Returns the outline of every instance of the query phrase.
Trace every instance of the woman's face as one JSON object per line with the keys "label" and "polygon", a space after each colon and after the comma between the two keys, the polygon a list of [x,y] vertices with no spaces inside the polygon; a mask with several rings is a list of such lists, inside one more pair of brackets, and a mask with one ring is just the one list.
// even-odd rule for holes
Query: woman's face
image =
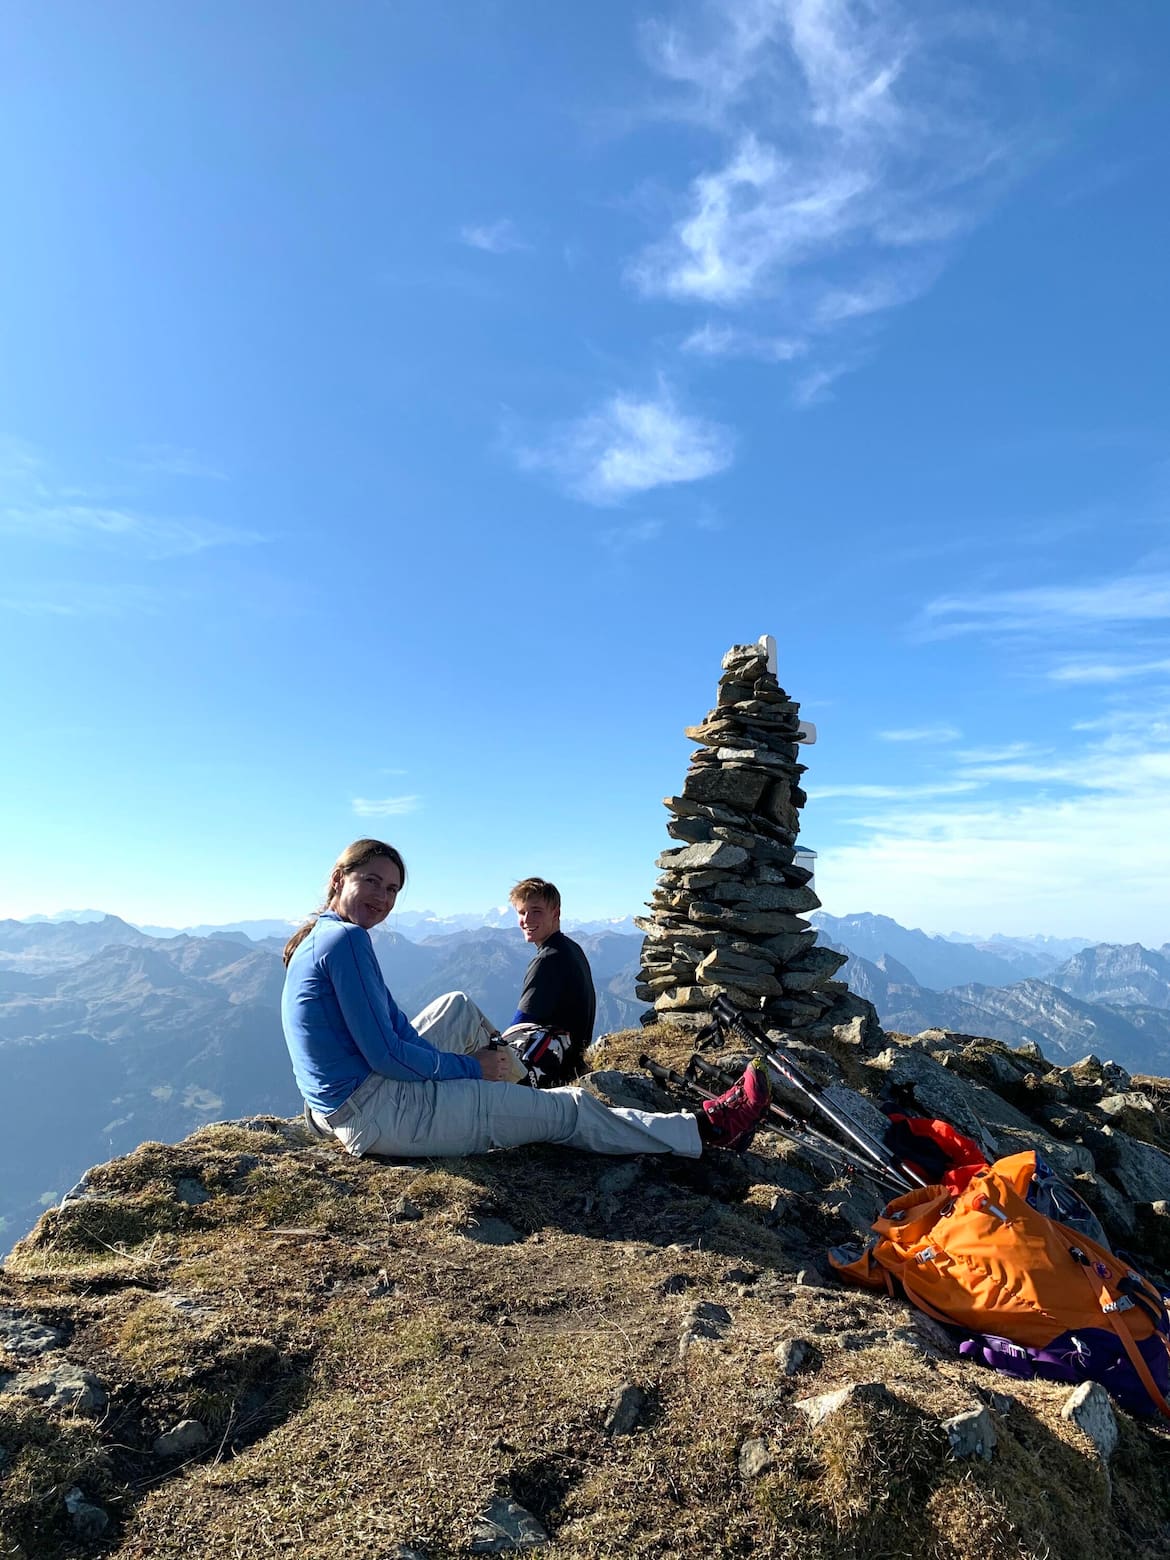
{"label": "woman's face", "polygon": [[330,905],[343,920],[356,924],[368,930],[382,923],[390,913],[402,884],[400,869],[389,857],[377,857],[343,874],[340,870],[334,873]]}

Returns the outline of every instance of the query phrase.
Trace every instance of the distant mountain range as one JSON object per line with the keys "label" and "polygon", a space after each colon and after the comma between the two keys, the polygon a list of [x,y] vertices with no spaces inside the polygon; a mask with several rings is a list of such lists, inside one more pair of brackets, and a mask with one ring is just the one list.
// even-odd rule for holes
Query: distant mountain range
{"label": "distant mountain range", "polygon": [[[396,910],[393,917],[394,930],[413,941],[465,931],[489,928],[498,929],[517,929],[516,911],[508,905],[491,909],[480,914],[471,913],[440,916],[430,911]],[[562,929],[574,937],[584,934],[637,934],[632,916],[586,920],[579,920],[565,916]]]}
{"label": "distant mountain range", "polygon": [[[157,939],[113,915],[80,923],[0,921],[0,1008],[11,1003],[22,993],[29,998],[24,1012],[53,1017],[52,1002],[65,992],[88,992],[97,999],[108,997],[129,970],[125,958],[112,951],[130,948],[146,950],[133,983],[137,991],[171,989],[163,975],[171,966],[202,975],[205,969],[230,970],[229,985],[247,969],[264,968],[274,983],[267,994],[278,1007],[282,972],[279,958],[287,933],[256,941],[237,929],[217,928],[213,935],[197,938],[183,933]],[[477,927],[415,941],[383,925],[372,933],[376,949],[395,999],[412,1013],[444,991],[465,988],[500,1026],[510,1021],[532,951],[515,925],[505,930]],[[642,1007],[632,995],[641,946],[641,935],[576,929],[573,933],[589,956],[598,990],[598,1027],[616,1029],[635,1020]],[[0,1012],[0,1040],[13,1037]]]}
{"label": "distant mountain range", "polygon": [[[395,910],[394,930],[413,941],[459,931],[481,928],[511,929],[517,925],[515,911],[508,905],[477,913],[463,913],[441,916],[432,911]],[[256,942],[276,937],[284,942],[301,922],[281,919],[257,919],[214,924],[206,923],[179,928],[154,925],[129,923],[148,936],[159,938],[190,936],[242,935]],[[632,916],[588,920],[564,919],[563,928],[571,934],[612,932],[634,934],[636,930]],[[111,918],[107,912],[87,909],[61,911],[50,915],[36,914],[22,918],[21,924],[40,925],[100,923]]]}
{"label": "distant mountain range", "polygon": [[974,945],[1010,958],[1014,949],[1027,954],[1033,953],[1050,954],[1059,962],[1085,947],[1094,945],[1100,940],[1089,937],[1059,938],[1044,935],[1018,936],[1007,936],[997,933],[989,937],[957,932],[945,933],[945,941]]}
{"label": "distant mountain range", "polygon": [[[817,911],[809,920],[832,940],[848,944],[864,957],[877,957],[885,951],[913,965],[924,984],[943,987],[957,983],[972,969],[992,985],[995,972],[1014,980],[1045,973],[1094,942],[1092,938],[1055,938],[1039,934],[1026,937],[994,934],[989,937],[957,932],[940,935],[904,928],[888,917],[866,913],[840,918]],[[257,942],[272,938],[286,939],[301,921],[276,918],[190,925],[182,928],[121,921],[107,912],[88,909],[27,916],[19,924],[97,923],[111,919],[157,938],[241,935]],[[396,933],[414,942],[467,930],[516,928],[515,910],[506,904],[483,911],[441,915],[429,910],[395,909],[391,926]],[[637,934],[632,915],[589,920],[563,919],[566,932]]]}
{"label": "distant mountain range", "polygon": [[27,967],[31,969],[59,967],[69,962],[79,962],[110,945],[145,945],[152,941],[149,935],[117,917],[108,915],[77,922],[51,920],[35,921],[0,920],[0,970]]}
{"label": "distant mountain range", "polygon": [[983,941],[955,940],[903,927],[888,917],[866,913],[839,918],[818,911],[809,918],[824,940],[871,961],[887,955],[913,971],[915,982],[938,991],[973,980],[992,985],[1008,984],[1032,976],[1041,976],[1056,968],[1063,957],[1085,945],[1079,943],[1060,954],[1046,946],[1050,939],[1008,939],[997,936]]}
{"label": "distant mountain range", "polygon": [[1081,949],[1061,961],[1044,948],[1018,947],[1014,974],[998,939],[976,945],[957,945],[871,914],[836,919],[819,913],[813,916],[821,940],[850,956],[839,975],[855,993],[873,1003],[885,1028],[910,1035],[932,1027],[999,1039],[1013,1045],[1036,1040],[1052,1060],[1075,1060],[1091,1052],[1117,1061],[1132,1071],[1170,1074],[1170,943],[1155,951],[1136,945],[1101,944]]}
{"label": "distant mountain range", "polygon": [[279,1027],[280,962],[271,950],[223,938],[154,940],[111,916],[99,922],[31,927],[0,921],[0,1072],[5,1084],[6,1118],[0,1158],[0,1221],[9,1220],[13,1237],[31,1224],[45,1203],[57,1200],[89,1165],[126,1151],[146,1139],[176,1140],[206,1121],[266,1110],[287,1114],[298,1106]]}
{"label": "distant mountain range", "polygon": [[[280,954],[289,929],[257,942],[236,927],[200,938],[181,934],[157,939],[113,915],[75,921],[0,921],[0,1065],[8,1114],[0,1154],[0,1232],[14,1239],[90,1165],[129,1151],[144,1140],[177,1140],[206,1121],[263,1112],[291,1115],[301,1108],[281,1034],[279,1004],[283,975]],[[395,999],[411,1015],[445,990],[467,989],[501,1028],[511,1021],[531,951],[516,926],[507,929],[473,928],[416,942],[381,927],[374,932],[375,946]],[[591,961],[598,990],[598,1032],[634,1025],[642,1008],[632,995],[642,938],[599,931],[577,934]]]}
{"label": "distant mountain range", "polygon": [[[74,1182],[88,1165],[128,1151],[145,1139],[176,1140],[204,1121],[267,1111],[290,1115],[300,1108],[280,1030],[281,951],[291,926],[282,922],[239,922],[191,934],[153,935],[115,916],[83,911],[78,919],[0,920],[0,1071],[9,1108],[0,1161],[0,1214],[13,1238]],[[815,915],[820,939],[849,955],[840,978],[873,1003],[887,1029],[912,1034],[933,1026],[1020,1043],[1034,1039],[1054,1061],[1096,1052],[1136,1071],[1170,1074],[1170,950],[1101,944],[1070,951],[1050,939],[991,938],[973,943],[935,937],[868,913],[841,918]],[[411,1015],[444,990],[466,989],[500,1027],[510,1021],[530,954],[509,910],[505,925],[484,926],[483,917],[439,918],[409,911],[373,933],[376,949],[396,1001]],[[598,1033],[634,1026],[644,1007],[633,997],[642,937],[604,924],[574,933],[590,957],[598,994]],[[433,924],[454,919],[472,923],[434,932]]]}

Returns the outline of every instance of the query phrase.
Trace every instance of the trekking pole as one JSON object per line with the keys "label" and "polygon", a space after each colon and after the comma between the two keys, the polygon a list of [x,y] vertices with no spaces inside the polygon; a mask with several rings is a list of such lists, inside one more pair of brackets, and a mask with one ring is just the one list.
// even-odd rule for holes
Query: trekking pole
{"label": "trekking pole", "polygon": [[[884,1191],[905,1191],[905,1186],[889,1171],[884,1171],[875,1166],[854,1164],[848,1156],[845,1147],[787,1113],[773,1101],[763,1124],[804,1151],[825,1158],[838,1172],[857,1173],[870,1179]],[[639,1066],[659,1082],[671,1085],[686,1095],[703,1100],[716,1099],[716,1094],[705,1088],[694,1079],[642,1054],[638,1060]],[[717,1075],[718,1070],[705,1063],[704,1071]]]}
{"label": "trekking pole", "polygon": [[[902,1192],[907,1189],[903,1181],[894,1171],[871,1164],[858,1164],[849,1156],[847,1147],[826,1135],[810,1124],[789,1114],[774,1100],[769,1108],[770,1123],[775,1130],[806,1151],[821,1155],[849,1173],[862,1174],[886,1191]],[[712,1063],[695,1054],[687,1068],[725,1088],[734,1080]]]}
{"label": "trekking pole", "polygon": [[659,1082],[670,1084],[685,1093],[697,1095],[707,1100],[715,1097],[681,1073],[670,1067],[655,1061],[647,1055],[640,1055],[637,1064]]}
{"label": "trekking pole", "polygon": [[[715,1092],[704,1087],[695,1078],[655,1061],[647,1055],[640,1055],[637,1064],[659,1082],[673,1086],[684,1094],[700,1100],[711,1101],[718,1097]],[[800,1142],[802,1135],[801,1123],[772,1101],[768,1108],[764,1124],[794,1142]],[[840,1145],[830,1145],[838,1150]]]}
{"label": "trekking pole", "polygon": [[[660,1082],[672,1085],[682,1092],[703,1100],[713,1100],[718,1097],[715,1092],[706,1088],[694,1078],[655,1061],[646,1054],[638,1058],[638,1065]],[[768,1122],[779,1132],[794,1139],[801,1130],[802,1124],[772,1101],[767,1110]]]}
{"label": "trekking pole", "polygon": [[764,1059],[795,1092],[826,1117],[870,1159],[895,1179],[906,1190],[927,1185],[923,1177],[899,1160],[863,1127],[829,1105],[816,1083],[787,1052],[777,1047],[739,1011],[725,994],[721,993],[712,1001],[711,1008],[717,1021],[762,1055]]}
{"label": "trekking pole", "polygon": [[[702,1087],[704,1081],[712,1085],[715,1093],[720,1094],[736,1082],[732,1075],[694,1053],[688,1063],[684,1076],[692,1086],[698,1088],[708,1097],[715,1097]],[[768,1114],[788,1131],[807,1131],[807,1123],[800,1120],[774,1098],[769,1103]]]}

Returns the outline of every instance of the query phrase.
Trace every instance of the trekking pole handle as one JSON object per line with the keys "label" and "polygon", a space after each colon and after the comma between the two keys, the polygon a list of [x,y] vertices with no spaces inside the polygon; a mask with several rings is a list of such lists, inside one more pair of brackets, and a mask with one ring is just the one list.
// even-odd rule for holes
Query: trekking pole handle
{"label": "trekking pole handle", "polygon": [[675,1069],[655,1061],[647,1055],[641,1055],[638,1060],[638,1065],[658,1081],[672,1084],[685,1092],[689,1092],[705,1099],[714,1099],[714,1095]]}
{"label": "trekking pole handle", "polygon": [[816,1091],[817,1085],[810,1075],[806,1074],[790,1056],[774,1047],[768,1039],[741,1013],[724,993],[720,993],[711,1003],[712,1011],[719,1022],[737,1033],[755,1047],[763,1047],[776,1070],[794,1087],[802,1092],[811,1093]]}

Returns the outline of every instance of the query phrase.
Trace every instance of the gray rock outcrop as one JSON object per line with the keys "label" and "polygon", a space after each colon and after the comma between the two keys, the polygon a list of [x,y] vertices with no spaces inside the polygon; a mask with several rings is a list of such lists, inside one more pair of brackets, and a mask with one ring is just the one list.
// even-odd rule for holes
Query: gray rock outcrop
{"label": "gray rock outcrop", "polygon": [[470,1544],[470,1553],[475,1554],[502,1553],[539,1547],[549,1543],[549,1535],[536,1517],[516,1502],[504,1496],[495,1496],[482,1513],[480,1523]]}
{"label": "gray rock outcrop", "polygon": [[978,1456],[984,1460],[990,1461],[997,1442],[997,1437],[991,1413],[987,1406],[981,1405],[942,1421],[942,1429],[946,1432],[952,1455],[959,1460]]}
{"label": "gray rock outcrop", "polygon": [[1116,1448],[1119,1440],[1119,1431],[1115,1414],[1107,1391],[1099,1382],[1091,1381],[1082,1383],[1071,1392],[1062,1409],[1062,1416],[1069,1420],[1090,1439],[1101,1458],[1107,1461]]}
{"label": "gray rock outcrop", "polygon": [[159,1435],[153,1443],[153,1450],[156,1456],[166,1458],[189,1455],[201,1449],[209,1440],[209,1433],[201,1422],[191,1419],[183,1419],[167,1431]]}

